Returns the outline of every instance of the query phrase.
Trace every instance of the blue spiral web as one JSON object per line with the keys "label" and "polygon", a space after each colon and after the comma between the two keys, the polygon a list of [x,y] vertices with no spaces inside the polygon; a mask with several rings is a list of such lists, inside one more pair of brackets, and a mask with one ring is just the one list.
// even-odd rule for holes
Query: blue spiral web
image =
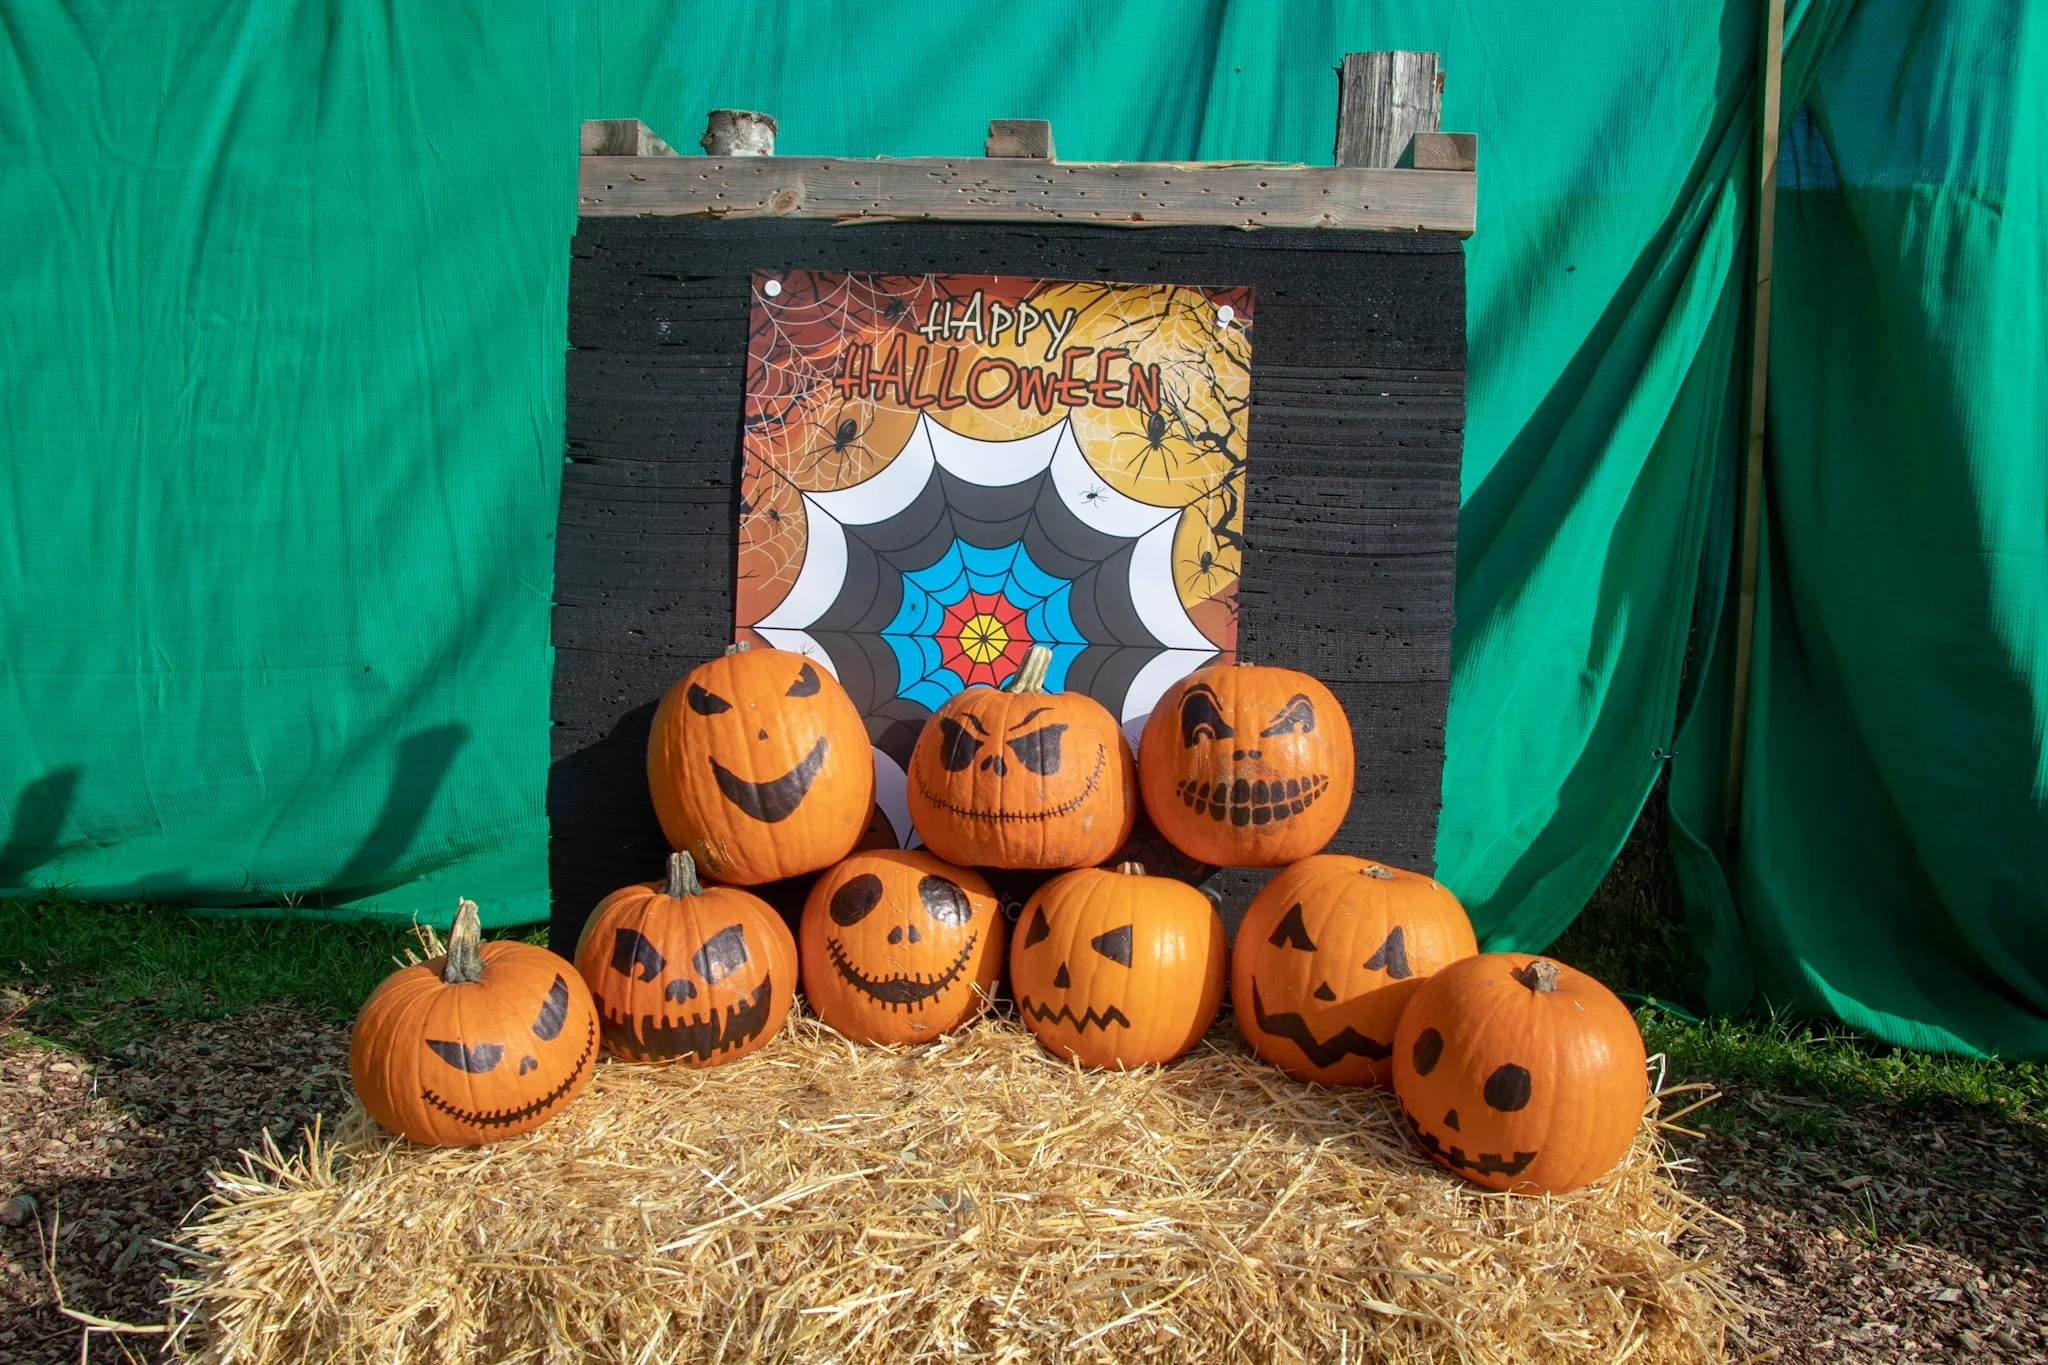
{"label": "blue spiral web", "polygon": [[881,634],[897,659],[900,695],[933,711],[964,688],[960,677],[945,665],[937,637],[947,610],[974,592],[1002,596],[1023,612],[1032,641],[1053,651],[1046,682],[1048,691],[1063,690],[1068,667],[1089,644],[1074,624],[1069,608],[1073,584],[1038,567],[1021,541],[990,550],[955,539],[941,558],[926,568],[904,573],[902,606]]}

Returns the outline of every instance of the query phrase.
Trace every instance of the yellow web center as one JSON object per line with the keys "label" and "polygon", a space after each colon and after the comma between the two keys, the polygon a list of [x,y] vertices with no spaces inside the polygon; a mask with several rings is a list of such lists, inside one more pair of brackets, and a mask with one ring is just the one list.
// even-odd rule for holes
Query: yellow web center
{"label": "yellow web center", "polygon": [[994,616],[984,613],[972,617],[963,624],[960,635],[960,646],[964,654],[975,663],[986,664],[1000,657],[1010,642],[1004,625]]}

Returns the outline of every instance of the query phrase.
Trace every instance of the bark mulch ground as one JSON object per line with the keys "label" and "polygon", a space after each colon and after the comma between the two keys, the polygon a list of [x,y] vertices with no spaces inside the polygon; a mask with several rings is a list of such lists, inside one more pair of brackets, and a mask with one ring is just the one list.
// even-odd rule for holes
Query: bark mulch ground
{"label": "bark mulch ground", "polygon": [[[1899,1108],[1835,1104],[1734,1085],[1707,1112],[1705,1137],[1676,1139],[1683,1186],[1725,1218],[1712,1243],[1758,1311],[1731,1358],[1793,1362],[1920,1361],[2048,1362],[2048,1126],[1960,1106]],[[291,1007],[265,1006],[212,1022],[181,1024],[98,1057],[82,1057],[0,1024],[0,1202],[0,1215],[0,1335],[0,1361],[77,1362],[87,1322],[60,1313],[56,1289],[73,1312],[140,1326],[162,1326],[164,1277],[177,1273],[176,1229],[206,1194],[206,1171],[260,1140],[263,1129],[286,1141],[318,1113],[337,1114],[346,1098],[346,1026]],[[153,1358],[160,1336],[95,1332],[89,1359]]]}

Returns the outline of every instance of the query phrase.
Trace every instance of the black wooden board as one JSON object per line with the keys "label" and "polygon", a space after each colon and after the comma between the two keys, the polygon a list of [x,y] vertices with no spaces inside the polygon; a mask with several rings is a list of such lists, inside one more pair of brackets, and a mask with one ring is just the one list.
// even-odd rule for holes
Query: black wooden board
{"label": "black wooden board", "polygon": [[[582,220],[572,249],[567,380],[567,447],[556,555],[552,761],[548,797],[554,948],[567,951],[596,900],[619,885],[656,876],[667,849],[645,790],[644,749],[654,706],[671,683],[732,639],[740,434],[750,275],[756,269],[1025,275],[1053,279],[1253,286],[1256,292],[1239,650],[1251,660],[1297,667],[1321,677],[1348,708],[1361,761],[1356,797],[1332,848],[1431,870],[1440,798],[1465,387],[1464,268],[1460,242],[1450,235],[1187,228],[1143,230],[913,223],[840,227],[810,221],[596,218]],[[1224,914],[1232,926],[1263,874],[1225,874]]]}

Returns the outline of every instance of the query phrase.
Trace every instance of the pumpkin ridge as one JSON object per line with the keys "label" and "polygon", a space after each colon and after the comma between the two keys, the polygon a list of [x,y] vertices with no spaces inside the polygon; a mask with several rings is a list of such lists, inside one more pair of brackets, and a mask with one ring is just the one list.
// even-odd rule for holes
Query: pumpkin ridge
{"label": "pumpkin ridge", "polygon": [[1107,746],[1098,745],[1096,765],[1083,790],[1063,804],[1036,811],[1015,813],[972,809],[956,805],[934,794],[920,773],[918,784],[921,794],[934,805],[953,814],[970,818],[997,822],[1030,821],[1034,822],[1057,818],[1070,813],[1095,792],[1106,764]]}
{"label": "pumpkin ridge", "polygon": [[926,983],[919,974],[908,973],[886,978],[868,978],[852,965],[838,939],[827,937],[826,944],[828,955],[839,974],[846,982],[867,995],[895,1007],[920,1007],[950,988],[963,972],[980,940],[978,931],[969,936],[966,944],[946,971]]}
{"label": "pumpkin ridge", "polygon": [[597,1040],[597,1026],[595,1020],[586,1020],[587,1033],[584,1048],[569,1076],[552,1092],[515,1109],[473,1113],[454,1106],[423,1085],[421,1089],[422,1100],[459,1121],[477,1127],[498,1127],[520,1122],[543,1112],[563,1098],[581,1079],[591,1060]]}

